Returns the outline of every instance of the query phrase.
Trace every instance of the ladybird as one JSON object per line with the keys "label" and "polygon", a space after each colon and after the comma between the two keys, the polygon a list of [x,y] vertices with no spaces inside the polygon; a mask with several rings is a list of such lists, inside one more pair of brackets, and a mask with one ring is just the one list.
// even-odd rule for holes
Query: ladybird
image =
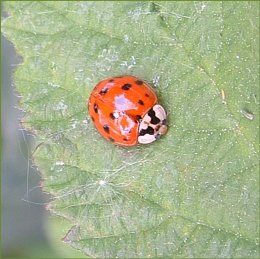
{"label": "ladybird", "polygon": [[136,77],[127,75],[104,79],[96,85],[91,94],[88,101],[88,111],[95,126],[100,133],[104,138],[117,145],[128,146],[132,146],[138,144],[148,144],[160,138],[160,136],[166,134],[167,130],[166,119],[167,115],[163,107],[158,102],[156,94],[152,88],[144,81]]}

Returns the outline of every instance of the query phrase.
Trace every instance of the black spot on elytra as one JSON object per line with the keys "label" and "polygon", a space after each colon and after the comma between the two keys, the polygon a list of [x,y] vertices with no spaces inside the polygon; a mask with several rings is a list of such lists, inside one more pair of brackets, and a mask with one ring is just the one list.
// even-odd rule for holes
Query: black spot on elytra
{"label": "black spot on elytra", "polygon": [[159,123],[160,123],[160,119],[156,117],[155,111],[153,109],[153,108],[149,110],[148,113],[148,114],[151,118],[151,123],[155,125]]}
{"label": "black spot on elytra", "polygon": [[144,105],[144,102],[141,100],[140,100],[137,102],[141,105]]}
{"label": "black spot on elytra", "polygon": [[145,136],[143,135],[148,134],[153,135],[154,133],[154,129],[151,127],[149,125],[147,129],[141,129],[141,131],[139,133],[140,136]]}
{"label": "black spot on elytra", "polygon": [[114,82],[114,79],[110,79],[109,82]]}
{"label": "black spot on elytra", "polygon": [[108,92],[109,88],[108,90],[108,87],[104,87],[99,93],[99,94],[103,95]]}
{"label": "black spot on elytra", "polygon": [[92,121],[94,122],[95,120],[93,116],[91,116]]}
{"label": "black spot on elytra", "polygon": [[125,138],[122,140],[127,141],[129,141]]}
{"label": "black spot on elytra", "polygon": [[109,139],[111,142],[115,142],[115,140],[113,138],[109,137]]}
{"label": "black spot on elytra", "polygon": [[115,118],[114,114],[112,113],[110,113],[110,118],[114,120]]}
{"label": "black spot on elytra", "polygon": [[149,94],[146,93],[145,96],[148,97],[149,97]]}
{"label": "black spot on elytra", "polygon": [[94,109],[95,113],[98,113],[98,106],[95,102],[94,104]]}
{"label": "black spot on elytra", "polygon": [[134,82],[138,85],[142,85],[143,83],[143,81],[139,80],[138,80]]}
{"label": "black spot on elytra", "polygon": [[104,125],[103,128],[105,131],[106,132],[109,134],[109,126],[108,125]]}
{"label": "black spot on elytra", "polygon": [[124,90],[128,90],[132,87],[131,84],[124,84],[121,88]]}

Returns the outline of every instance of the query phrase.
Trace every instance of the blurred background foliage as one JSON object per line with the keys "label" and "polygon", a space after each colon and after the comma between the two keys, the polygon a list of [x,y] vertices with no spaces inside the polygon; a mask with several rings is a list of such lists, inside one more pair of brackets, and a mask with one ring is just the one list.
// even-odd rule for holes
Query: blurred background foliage
{"label": "blurred background foliage", "polygon": [[2,257],[7,258],[17,258],[21,257],[26,258],[70,258],[85,257],[83,254],[63,243],[61,237],[65,235],[68,227],[63,219],[59,218],[49,217],[49,213],[45,209],[45,204],[48,200],[48,196],[44,194],[39,186],[40,182],[40,176],[38,171],[32,167],[30,158],[31,154],[31,145],[33,141],[32,135],[28,132],[21,128],[19,122],[24,113],[17,108],[19,100],[19,95],[15,90],[13,82],[13,74],[17,65],[22,61],[16,54],[12,44],[3,37],[1,37],[2,71],[2,147]]}

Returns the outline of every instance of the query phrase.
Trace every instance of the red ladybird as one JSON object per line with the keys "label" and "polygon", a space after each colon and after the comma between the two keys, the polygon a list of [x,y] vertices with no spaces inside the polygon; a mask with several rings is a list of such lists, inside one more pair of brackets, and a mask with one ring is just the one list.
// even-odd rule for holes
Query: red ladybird
{"label": "red ladybird", "polygon": [[88,103],[88,107],[89,113],[97,129],[103,137],[117,145],[130,146],[137,144],[137,143],[146,144],[150,143],[156,140],[167,132],[166,119],[166,113],[162,106],[158,104],[157,96],[152,88],[145,82],[133,76],[125,75],[127,76],[122,76],[114,77],[103,80],[96,85],[90,96]]}

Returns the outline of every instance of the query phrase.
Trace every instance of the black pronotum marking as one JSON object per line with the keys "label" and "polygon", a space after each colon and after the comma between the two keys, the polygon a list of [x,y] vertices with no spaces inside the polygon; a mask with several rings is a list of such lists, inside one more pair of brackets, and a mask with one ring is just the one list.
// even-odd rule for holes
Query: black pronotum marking
{"label": "black pronotum marking", "polygon": [[149,125],[147,129],[141,129],[141,131],[139,133],[140,136],[144,136],[146,134],[154,135],[154,129],[151,127]]}
{"label": "black pronotum marking", "polygon": [[109,134],[109,126],[107,125],[103,125],[103,128],[105,131],[106,132]]}
{"label": "black pronotum marking", "polygon": [[131,84],[124,84],[121,88],[124,90],[128,90],[132,87]]}
{"label": "black pronotum marking", "polygon": [[110,118],[114,120],[115,118],[114,114],[112,113],[110,113]]}
{"label": "black pronotum marking", "polygon": [[99,94],[103,95],[108,92],[109,88],[108,87],[104,87],[99,93]]}
{"label": "black pronotum marking", "polygon": [[136,115],[135,119],[137,122],[141,122],[142,118],[140,115]]}
{"label": "black pronotum marking", "polygon": [[144,105],[144,102],[141,100],[140,100],[137,102],[141,105]]}
{"label": "black pronotum marking", "polygon": [[159,124],[155,127],[155,131],[158,131],[159,130],[161,126]]}
{"label": "black pronotum marking", "polygon": [[94,109],[95,113],[98,113],[98,106],[95,102],[94,104]]}
{"label": "black pronotum marking", "polygon": [[153,108],[149,110],[148,113],[148,114],[151,118],[151,123],[155,125],[159,123],[160,123],[160,119],[156,117],[155,111],[153,109]]}
{"label": "black pronotum marking", "polygon": [[111,142],[115,142],[115,140],[113,138],[109,137],[109,139]]}
{"label": "black pronotum marking", "polygon": [[138,80],[134,82],[138,85],[142,85],[143,83],[143,81],[139,80]]}

